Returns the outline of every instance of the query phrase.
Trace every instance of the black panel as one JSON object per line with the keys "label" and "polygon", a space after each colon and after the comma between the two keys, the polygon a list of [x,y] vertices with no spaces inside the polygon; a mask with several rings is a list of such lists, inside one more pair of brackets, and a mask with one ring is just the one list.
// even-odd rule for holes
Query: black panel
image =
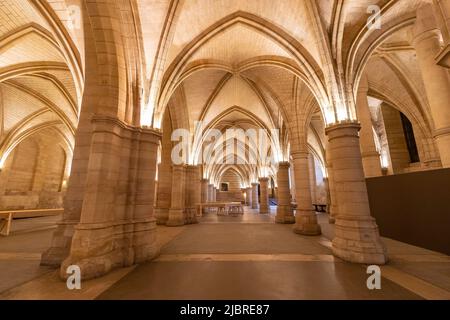
{"label": "black panel", "polygon": [[376,219],[382,236],[390,238],[450,255],[450,169],[437,170],[366,179],[368,189],[369,199],[372,214]]}

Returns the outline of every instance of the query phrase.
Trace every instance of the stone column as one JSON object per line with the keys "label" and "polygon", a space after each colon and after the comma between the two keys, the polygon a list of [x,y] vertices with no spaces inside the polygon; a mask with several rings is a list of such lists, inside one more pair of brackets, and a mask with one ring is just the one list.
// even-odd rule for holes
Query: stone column
{"label": "stone column", "polygon": [[295,218],[292,211],[291,202],[289,182],[289,174],[290,162],[280,162],[278,166],[277,180],[278,188],[277,200],[278,200],[277,212],[275,220],[277,224],[278,223],[286,224],[295,222]]}
{"label": "stone column", "polygon": [[197,217],[198,205],[201,201],[201,166],[196,166],[191,165],[186,167],[186,186],[185,190],[186,194],[185,196],[186,200],[186,223],[189,224],[197,223]]}
{"label": "stone column", "polygon": [[372,121],[369,107],[367,94],[369,89],[369,87],[366,75],[364,75],[361,79],[358,91],[356,104],[357,108],[358,118],[361,124],[360,141],[360,146],[362,155],[364,172],[366,177],[375,177],[382,176],[382,171],[380,159],[380,155],[376,148],[374,138]]}
{"label": "stone column", "polygon": [[186,166],[184,165],[173,165],[172,173],[172,177],[173,181],[172,184],[171,207],[169,211],[169,218],[166,224],[168,226],[181,226],[185,224],[185,216],[184,212],[185,208],[185,200],[184,196],[185,192]]}
{"label": "stone column", "polygon": [[317,204],[317,184],[316,180],[315,163],[314,157],[310,152],[309,157],[309,176],[311,188],[311,199],[313,204]]}
{"label": "stone column", "polygon": [[259,177],[260,191],[260,206],[259,210],[260,214],[266,214],[270,213],[269,201],[268,186],[269,178],[264,177],[260,178]]}
{"label": "stone column", "polygon": [[356,123],[347,123],[329,127],[325,130],[329,140],[329,151],[333,166],[336,195],[339,211],[336,217],[335,236],[332,246],[333,254],[347,261],[368,264],[384,264],[387,260],[385,248],[380,239],[378,228],[374,219],[370,213],[367,190],[364,174],[358,131],[360,130],[360,125]]}
{"label": "stone column", "polygon": [[153,216],[155,178],[156,172],[157,150],[160,137],[159,132],[132,127],[116,119],[105,116],[97,116],[92,119],[93,128],[92,142],[86,180],[86,185],[80,222],[75,228],[70,253],[61,265],[60,274],[63,278],[67,277],[66,269],[70,265],[78,265],[82,271],[83,279],[89,279],[103,275],[114,268],[127,266],[152,259],[158,252],[156,237],[156,221]]}
{"label": "stone column", "polygon": [[259,207],[259,199],[258,190],[258,183],[252,183],[252,209],[258,209]]}
{"label": "stone column", "polygon": [[64,260],[69,256],[72,240],[76,225],[79,223],[81,217],[83,205],[83,200],[86,188],[86,181],[88,173],[88,165],[91,154],[92,132],[92,125],[91,121],[94,105],[85,105],[84,103],[75,137],[75,147],[73,155],[71,172],[64,201],[64,211],[61,221],[57,223],[57,228],[53,234],[51,247],[42,254],[41,265],[59,267]]}
{"label": "stone column", "polygon": [[330,151],[326,153],[327,168],[328,178],[327,177],[328,187],[329,192],[328,195],[329,200],[328,207],[329,221],[330,225],[335,223],[335,218],[337,215],[338,210],[337,203],[336,192],[334,180],[334,172],[332,162],[330,155]]}
{"label": "stone column", "polygon": [[321,235],[321,228],[317,221],[317,217],[313,208],[310,185],[309,170],[309,152],[304,151],[302,152],[297,152],[292,154],[294,165],[294,171],[296,191],[297,205],[295,220],[294,232],[303,235]]}
{"label": "stone column", "polygon": [[[201,182],[201,201],[202,203],[206,203],[208,202],[208,198],[209,180],[207,179],[202,179]],[[203,210],[202,214],[207,213],[207,209],[203,207],[202,212]]]}
{"label": "stone column", "polygon": [[212,202],[214,201],[213,198],[213,193],[214,185],[212,184],[208,184],[208,202]]}
{"label": "stone column", "polygon": [[450,168],[450,109],[449,105],[450,97],[450,84],[448,70],[436,65],[435,58],[441,49],[440,44],[440,33],[436,25],[433,14],[433,9],[431,5],[424,5],[417,10],[417,19],[414,30],[414,39],[413,44],[416,50],[418,60],[425,86],[434,124],[434,135],[440,154],[441,161],[444,168]]}
{"label": "stone column", "polygon": [[[155,193],[156,185],[155,181],[156,175],[157,158],[160,136],[157,132],[145,129],[141,129],[139,140],[135,145],[138,147],[137,160],[135,164],[136,182],[134,201],[133,220],[134,231],[133,238],[133,251],[128,258],[130,262],[126,264],[141,263],[153,259],[159,252],[159,247],[156,236],[156,219],[154,216]],[[131,261],[134,257],[133,263]]]}
{"label": "stone column", "polygon": [[246,189],[246,205],[251,207],[252,205],[252,189],[253,188],[249,187],[247,188]]}
{"label": "stone column", "polygon": [[169,209],[171,205],[172,181],[172,171],[171,164],[161,163],[159,165],[159,179],[157,189],[157,194],[155,210],[155,216],[157,220],[157,225],[165,225],[167,222],[169,214]]}

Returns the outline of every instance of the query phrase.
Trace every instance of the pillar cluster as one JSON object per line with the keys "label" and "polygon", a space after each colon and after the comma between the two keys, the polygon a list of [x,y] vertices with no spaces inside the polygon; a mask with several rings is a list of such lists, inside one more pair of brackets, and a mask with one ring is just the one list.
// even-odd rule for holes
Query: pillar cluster
{"label": "pillar cluster", "polygon": [[276,223],[294,223],[295,219],[292,208],[291,201],[290,191],[289,176],[290,162],[280,162],[278,166],[277,180],[278,184],[277,199],[277,214],[275,219]]}
{"label": "pillar cluster", "polygon": [[260,205],[259,210],[260,214],[266,214],[270,213],[269,198],[269,193],[268,188],[269,178],[265,177],[261,177],[260,179],[259,177],[260,191]]}
{"label": "pillar cluster", "polygon": [[369,88],[367,78],[363,76],[360,83],[357,96],[357,106],[358,118],[361,124],[360,139],[360,144],[363,162],[363,166],[366,177],[376,177],[382,175],[382,170],[381,166],[380,155],[376,148],[374,137],[373,128],[367,95]]}
{"label": "pillar cluster", "polygon": [[306,150],[302,152],[296,152],[292,154],[294,169],[297,205],[295,219],[294,232],[304,235],[321,235],[321,228],[317,221],[317,217],[313,208],[311,193],[311,187],[309,175],[309,154]]}
{"label": "pillar cluster", "polygon": [[258,209],[259,207],[259,200],[258,187],[258,183],[252,183],[252,201],[251,205],[252,209]]}
{"label": "pillar cluster", "polygon": [[329,141],[329,149],[333,170],[333,176],[338,213],[335,217],[335,236],[332,247],[333,253],[337,256],[347,261],[371,264],[383,264],[388,260],[385,248],[381,241],[375,219],[371,216],[360,148],[359,135],[360,125],[356,123],[338,124],[326,129]]}
{"label": "pillar cluster", "polygon": [[[152,259],[158,252],[156,237],[156,220],[153,215],[157,150],[161,136],[160,132],[133,127],[114,118],[103,116],[97,116],[92,119],[91,149],[83,151],[89,152],[89,159],[87,163],[82,206],[79,221],[74,215],[70,215],[70,207],[67,207],[69,215],[64,216],[54,235],[51,248],[43,254],[42,265],[61,265],[61,277],[67,276],[65,272],[68,265],[78,265],[81,269],[85,280],[105,274],[115,267],[127,266]],[[77,180],[82,177],[73,174],[69,186],[70,193],[77,192]],[[77,166],[77,158],[73,162]]]}

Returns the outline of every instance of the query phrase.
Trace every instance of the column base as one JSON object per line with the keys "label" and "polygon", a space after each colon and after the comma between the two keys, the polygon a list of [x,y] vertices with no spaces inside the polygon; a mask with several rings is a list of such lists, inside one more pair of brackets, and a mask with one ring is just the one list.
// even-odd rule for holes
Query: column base
{"label": "column base", "polygon": [[297,215],[296,218],[296,223],[293,228],[293,231],[298,234],[310,236],[316,236],[321,234],[321,228],[319,224],[317,222],[317,218],[313,210],[309,212],[303,212]]}
{"label": "column base", "polygon": [[381,265],[385,264],[388,260],[386,249],[380,238],[378,228],[374,218],[370,217],[352,216],[346,215],[336,217],[335,237],[332,243],[332,250],[334,255],[346,261],[365,264],[374,264]]}
{"label": "column base", "polygon": [[270,210],[269,207],[260,206],[259,211],[260,214],[269,214]]}
{"label": "column base", "polygon": [[185,225],[184,209],[170,209],[169,212],[169,217],[167,223],[166,221],[166,226],[172,227],[176,227]]}
{"label": "column base", "polygon": [[188,207],[190,208],[186,208],[185,223],[186,224],[196,224],[198,223],[197,216],[197,211],[198,211],[197,207]]}
{"label": "column base", "polygon": [[68,266],[75,265],[80,268],[82,280],[87,280],[99,277],[104,275],[116,268],[130,266],[134,264],[154,259],[159,253],[159,249],[156,239],[156,222],[153,218],[147,220],[119,223],[79,224],[75,228],[70,255],[63,262],[60,269],[60,275],[62,279],[66,279],[70,275],[66,273]]}
{"label": "column base", "polygon": [[291,206],[287,205],[278,205],[277,210],[277,214],[275,218],[275,222],[281,224],[294,224],[295,222],[295,217],[292,212]]}
{"label": "column base", "polygon": [[169,216],[169,209],[167,208],[155,208],[155,212],[156,222],[158,225],[164,225],[167,223]]}
{"label": "column base", "polygon": [[69,256],[70,252],[70,248],[72,243],[72,239],[74,232],[75,227],[78,222],[59,222],[52,238],[52,243],[50,248],[43,253],[41,257],[41,261],[40,265],[43,266],[59,267],[65,259]]}
{"label": "column base", "polygon": [[259,206],[254,204],[252,204],[251,207],[253,209],[259,209]]}

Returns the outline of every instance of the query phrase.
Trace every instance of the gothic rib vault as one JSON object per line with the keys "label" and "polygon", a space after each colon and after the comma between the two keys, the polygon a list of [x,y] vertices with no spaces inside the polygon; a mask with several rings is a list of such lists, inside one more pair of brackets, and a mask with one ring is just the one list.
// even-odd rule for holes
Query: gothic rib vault
{"label": "gothic rib vault", "polygon": [[[264,211],[271,196],[278,192],[277,223],[294,223],[295,232],[305,235],[318,235],[321,231],[312,207],[313,202],[321,201],[329,203],[331,220],[337,224],[332,253],[350,262],[383,264],[388,260],[375,220],[371,217],[364,178],[383,175],[450,167],[449,71],[434,61],[449,40],[449,1],[405,0],[364,1],[360,0],[285,0],[275,6],[272,0],[241,1],[185,0],[154,1],[150,0],[105,1],[87,0],[7,0],[0,7],[0,117],[0,175],[1,206],[13,208],[26,199],[28,206],[61,206],[63,195],[65,212],[42,263],[61,266],[61,277],[67,265],[78,264],[87,278],[103,275],[114,268],[127,266],[154,258],[159,253],[155,239],[156,224],[180,225],[195,222],[195,203],[216,200],[223,182],[229,182],[234,194]],[[232,156],[239,164],[208,160],[202,164],[203,136],[212,130],[223,132],[229,129],[264,129],[269,133],[276,162],[269,165],[240,158],[240,154],[257,154],[258,150],[248,146],[237,147]],[[407,118],[414,132],[418,161],[409,161],[406,148],[393,150],[393,123],[400,123],[399,112]],[[191,150],[182,165],[173,165],[171,135],[177,128],[190,131]],[[381,28],[368,28],[368,7],[375,4],[381,9]],[[32,171],[25,169],[29,154],[36,154]],[[44,174],[52,165],[57,167],[50,178]],[[296,216],[290,209],[292,198],[297,202]],[[310,182],[318,177],[326,182],[318,186]],[[44,162],[38,154],[52,153]],[[222,148],[224,143],[215,143],[214,150]]]}

